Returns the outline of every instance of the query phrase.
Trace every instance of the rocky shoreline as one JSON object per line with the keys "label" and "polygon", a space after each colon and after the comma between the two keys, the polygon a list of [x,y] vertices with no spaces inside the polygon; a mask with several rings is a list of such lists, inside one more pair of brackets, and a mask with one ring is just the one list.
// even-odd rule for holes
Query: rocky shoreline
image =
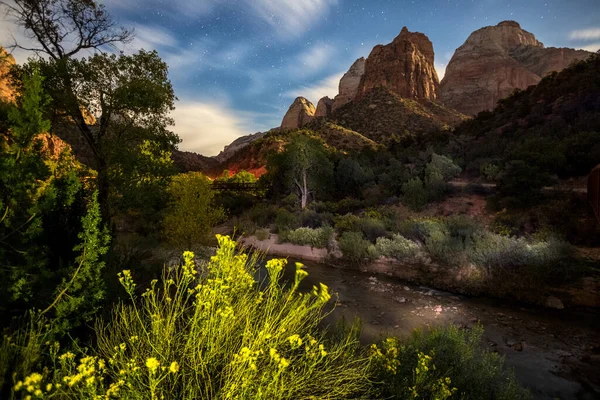
{"label": "rocky shoreline", "polygon": [[364,272],[388,276],[418,285],[426,285],[436,289],[443,290],[458,294],[502,297],[556,309],[562,309],[566,307],[577,307],[600,308],[600,286],[596,279],[586,278],[576,285],[547,288],[540,292],[532,291],[528,293],[500,294],[495,291],[494,282],[486,279],[485,273],[481,269],[474,266],[466,266],[449,268],[433,263],[410,264],[401,262],[394,259],[382,257],[374,261],[352,266],[343,261],[341,253],[334,244],[332,252],[325,248],[317,248],[287,243],[280,243],[277,234],[270,234],[268,239],[260,240],[255,236],[242,237],[239,242],[244,246],[271,256],[284,257],[320,263],[331,267],[345,269],[357,269]]}

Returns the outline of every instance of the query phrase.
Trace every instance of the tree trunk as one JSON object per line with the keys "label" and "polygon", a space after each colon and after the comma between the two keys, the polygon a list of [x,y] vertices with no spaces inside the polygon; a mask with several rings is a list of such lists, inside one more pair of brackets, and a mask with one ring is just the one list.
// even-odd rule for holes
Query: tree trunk
{"label": "tree trunk", "polygon": [[305,170],[304,168],[302,177],[303,179],[303,186],[301,190],[301,206],[302,210],[306,209],[308,193],[307,185],[306,172],[306,168]]}

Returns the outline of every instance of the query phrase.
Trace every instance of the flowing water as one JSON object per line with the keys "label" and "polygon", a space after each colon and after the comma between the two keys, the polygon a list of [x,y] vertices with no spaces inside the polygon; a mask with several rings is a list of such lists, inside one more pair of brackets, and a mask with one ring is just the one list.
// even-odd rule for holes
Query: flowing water
{"label": "flowing water", "polygon": [[[345,269],[338,269],[316,263],[303,261],[309,276],[302,282],[301,289],[308,290],[320,282],[329,286],[335,308],[325,321],[331,324],[342,317],[351,322],[356,316],[361,319],[363,329],[361,339],[365,343],[374,342],[386,336],[407,336],[415,329],[433,325],[455,323],[467,329],[477,323],[481,323],[485,330],[483,345],[505,356],[506,364],[514,369],[519,382],[530,389],[535,399],[600,399],[600,349],[598,341],[600,324],[598,312],[590,310],[551,310],[493,299],[467,297],[422,287],[411,286],[397,279]],[[283,279],[294,280],[294,260],[290,260]]]}

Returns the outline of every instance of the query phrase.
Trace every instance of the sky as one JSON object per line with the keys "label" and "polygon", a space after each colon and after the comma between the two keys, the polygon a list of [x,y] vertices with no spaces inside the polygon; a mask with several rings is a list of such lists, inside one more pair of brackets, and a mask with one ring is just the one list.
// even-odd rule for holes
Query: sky
{"label": "sky", "polygon": [[[135,27],[136,39],[122,50],[131,54],[139,49],[156,50],[169,65],[170,75],[178,100],[173,114],[176,124],[172,129],[183,139],[179,149],[211,156],[218,154],[225,146],[238,137],[279,126],[288,107],[297,96],[304,96],[315,104],[324,96],[335,97],[340,77],[358,57],[368,56],[374,45],[390,43],[405,25],[409,30],[425,33],[434,44],[436,70],[441,80],[446,65],[454,52],[474,30],[506,20],[514,20],[547,46],[580,48],[595,51],[600,48],[600,0],[413,0],[101,0],[121,26]],[[18,39],[24,36],[2,15],[0,19],[0,44],[9,44],[11,35]],[[14,53],[18,63],[25,61],[28,54]]]}

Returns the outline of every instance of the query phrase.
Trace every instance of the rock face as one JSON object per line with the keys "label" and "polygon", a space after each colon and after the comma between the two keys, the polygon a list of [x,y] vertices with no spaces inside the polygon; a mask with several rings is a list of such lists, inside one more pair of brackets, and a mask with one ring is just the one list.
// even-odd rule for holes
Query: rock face
{"label": "rock face", "polygon": [[375,88],[383,87],[405,98],[435,100],[439,86],[439,80],[434,65],[434,56],[433,45],[426,35],[416,32],[409,32],[405,26],[391,44],[375,46],[365,62],[365,71],[357,91],[355,99],[359,100]]}
{"label": "rock face", "polygon": [[15,64],[15,60],[13,56],[7,53],[5,49],[0,46],[0,100],[10,102],[14,101],[14,92],[9,83],[7,75],[10,71],[11,67]]}
{"label": "rock face", "polygon": [[304,97],[297,97],[289,108],[282,121],[281,128],[283,130],[296,129],[302,127],[312,121],[315,115],[315,108],[313,104]]}
{"label": "rock face", "polygon": [[351,101],[355,98],[363,75],[365,71],[365,58],[361,57],[354,62],[348,71],[344,74],[339,83],[338,95],[335,97],[332,109],[334,111],[344,105]]}
{"label": "rock face", "polygon": [[228,145],[225,146],[224,150],[219,153],[215,158],[219,163],[224,162],[230,158],[236,153],[240,150],[246,147],[257,140],[265,136],[268,132],[257,132],[257,133],[244,136],[238,138]]}
{"label": "rock face", "polygon": [[440,85],[439,100],[445,105],[453,108],[467,115],[474,115],[483,110],[493,109],[498,100],[507,96],[516,89],[524,89],[539,82],[544,75],[551,71],[560,71],[574,61],[584,59],[592,53],[564,48],[545,48],[543,44],[537,40],[533,34],[522,29],[516,21],[502,21],[498,25],[485,27],[472,33],[463,45],[456,50],[447,67],[445,75]]}
{"label": "rock face", "polygon": [[331,116],[332,110],[332,108],[334,100],[329,98],[330,97],[326,96],[322,98],[318,101],[317,108],[316,107],[315,117],[327,117]]}

